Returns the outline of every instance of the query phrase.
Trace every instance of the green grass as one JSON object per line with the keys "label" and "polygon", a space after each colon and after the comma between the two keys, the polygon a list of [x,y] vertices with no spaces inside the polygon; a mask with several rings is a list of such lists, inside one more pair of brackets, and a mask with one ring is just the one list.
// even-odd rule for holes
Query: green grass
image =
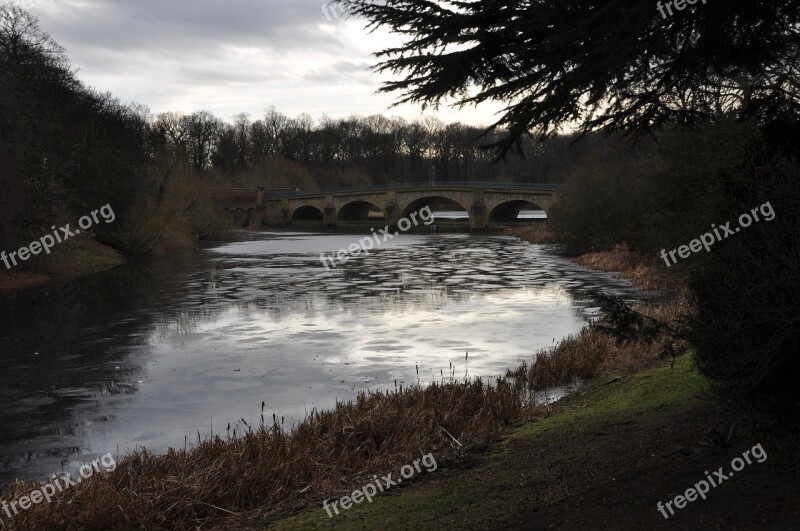
{"label": "green grass", "polygon": [[470,529],[480,526],[480,522],[494,521],[494,514],[512,510],[515,503],[513,493],[518,489],[497,470],[486,470],[483,480],[473,479],[437,482],[423,485],[419,488],[397,490],[395,494],[377,499],[370,505],[362,503],[332,518],[328,517],[321,505],[299,515],[282,521],[269,529],[284,530],[335,529],[345,530],[384,529]]}
{"label": "green grass", "polygon": [[625,420],[633,416],[639,417],[650,414],[657,414],[665,408],[679,408],[690,407],[709,387],[708,381],[693,368],[691,356],[687,354],[677,359],[673,367],[667,366],[636,373],[629,380],[619,384],[606,386],[593,390],[589,397],[579,391],[570,400],[571,408],[552,416],[519,429],[510,436],[511,440],[549,432],[553,430],[568,427],[575,429],[592,429],[598,424]]}
{"label": "green grass", "polygon": [[693,407],[708,388],[708,382],[693,369],[689,355],[677,359],[673,369],[669,366],[646,370],[609,385],[603,385],[605,378],[588,391],[581,391],[570,397],[562,411],[542,420],[517,428],[500,444],[493,449],[489,459],[468,473],[444,474],[444,469],[433,473],[419,486],[408,488],[396,488],[369,504],[363,503],[330,518],[320,506],[279,522],[272,527],[279,530],[320,529],[473,529],[490,527],[507,515],[518,511],[532,485],[519,481],[524,464],[534,462],[539,456],[524,454],[526,445],[541,437],[570,435],[576,437],[601,425],[635,419],[639,421]]}

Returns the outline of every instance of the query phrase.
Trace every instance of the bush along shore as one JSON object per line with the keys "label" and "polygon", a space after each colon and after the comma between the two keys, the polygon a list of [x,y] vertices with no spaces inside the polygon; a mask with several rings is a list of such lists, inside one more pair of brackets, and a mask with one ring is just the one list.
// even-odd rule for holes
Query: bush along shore
{"label": "bush along shore", "polygon": [[[200,437],[189,447],[155,455],[143,449],[120,458],[114,471],[93,477],[56,496],[52,502],[35,505],[4,522],[10,529],[62,529],[111,528],[180,529],[271,521],[338,496],[372,480],[373,475],[395,470],[423,454],[432,453],[439,459],[456,459],[521,423],[535,422],[550,415],[552,406],[539,399],[538,394],[551,387],[571,382],[575,378],[590,378],[609,369],[637,370],[654,362],[664,350],[665,337],[621,343],[597,326],[587,326],[579,333],[563,340],[495,381],[459,381],[451,377],[427,386],[398,387],[390,392],[361,393],[353,402],[341,403],[329,411],[314,411],[304,420],[290,429],[282,418],[275,417],[256,426],[242,425],[204,439]],[[685,296],[679,296],[659,305],[641,304],[634,308],[641,314],[670,324],[690,308]],[[36,488],[33,484],[16,482],[0,496],[0,502],[13,502]],[[608,265],[623,256],[631,260],[624,252],[608,256]]]}

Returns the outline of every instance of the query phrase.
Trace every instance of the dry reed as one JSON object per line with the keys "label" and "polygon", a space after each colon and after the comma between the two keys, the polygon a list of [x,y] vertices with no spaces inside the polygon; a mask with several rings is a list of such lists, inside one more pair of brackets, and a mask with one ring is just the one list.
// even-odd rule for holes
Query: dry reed
{"label": "dry reed", "polygon": [[666,274],[658,265],[657,258],[632,250],[626,245],[617,245],[612,250],[584,254],[576,259],[577,263],[589,268],[601,271],[619,273],[622,277],[630,279],[638,288],[648,291],[666,290],[672,290],[680,287],[678,282],[672,277]]}
{"label": "dry reed", "polygon": [[558,243],[556,237],[550,230],[546,223],[537,223],[532,225],[523,227],[508,227],[504,229],[503,234],[516,237],[532,244],[553,244]]}

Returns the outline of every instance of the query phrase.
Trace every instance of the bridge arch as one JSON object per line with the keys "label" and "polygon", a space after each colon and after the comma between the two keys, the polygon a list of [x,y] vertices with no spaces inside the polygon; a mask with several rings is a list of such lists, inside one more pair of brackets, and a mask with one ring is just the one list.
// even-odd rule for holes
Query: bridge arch
{"label": "bridge arch", "polygon": [[245,226],[247,221],[247,216],[246,211],[242,208],[236,208],[233,212],[233,216],[234,224],[238,226]]}
{"label": "bridge arch", "polygon": [[298,206],[290,215],[292,222],[307,222],[322,223],[324,220],[324,213],[319,208],[309,205]]}
{"label": "bridge arch", "polygon": [[458,200],[451,197],[437,194],[433,195],[420,197],[407,204],[401,211],[401,218],[407,218],[413,213],[418,212],[428,206],[432,211],[444,209],[451,211],[463,211],[465,215],[465,219],[469,221],[469,209]]}
{"label": "bridge arch", "polygon": [[[509,200],[501,203],[493,208],[489,214],[488,219],[488,223],[529,222],[534,223],[536,218],[530,219],[519,218],[519,213],[525,210],[545,211],[546,210],[534,202],[527,200]],[[547,216],[546,211],[545,216]]]}
{"label": "bridge arch", "polygon": [[385,213],[380,207],[371,202],[360,200],[355,200],[347,203],[340,207],[337,217],[338,222],[383,222],[385,219]]}

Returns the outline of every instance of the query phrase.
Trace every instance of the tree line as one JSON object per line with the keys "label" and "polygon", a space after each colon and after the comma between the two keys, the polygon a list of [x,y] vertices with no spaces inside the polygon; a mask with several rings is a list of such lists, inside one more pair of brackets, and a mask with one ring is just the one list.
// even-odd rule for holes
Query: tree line
{"label": "tree line", "polygon": [[161,156],[189,166],[202,175],[256,184],[265,165],[277,158],[299,164],[315,175],[311,187],[350,184],[376,184],[419,181],[471,181],[560,182],[569,167],[569,155],[576,156],[605,142],[601,137],[572,148],[575,136],[560,136],[543,143],[529,137],[524,140],[524,157],[509,157],[499,162],[497,152],[485,147],[499,140],[500,132],[484,134],[486,129],[457,122],[448,124],[434,117],[408,121],[402,118],[379,115],[333,118],[324,116],[317,120],[304,113],[292,118],[270,106],[259,119],[242,112],[227,122],[206,111],[184,114],[173,112],[161,113],[149,120],[150,156],[155,159]]}
{"label": "tree line", "polygon": [[604,149],[608,141],[597,136],[570,148],[575,138],[563,135],[543,144],[527,137],[525,157],[514,156],[498,161],[498,152],[484,148],[502,133],[460,123],[447,124],[431,116],[412,121],[380,115],[314,119],[305,113],[292,118],[270,106],[260,118],[240,113],[227,122],[206,111],[152,113],[144,105],[122,102],[112,95],[87,87],[78,79],[63,48],[42,29],[37,18],[14,4],[1,4],[0,13],[0,248],[14,249],[57,223],[63,223],[101,204],[112,204],[121,221],[97,229],[96,237],[131,255],[149,253],[164,240],[192,242],[222,227],[206,190],[216,186],[249,186],[318,188],[418,181],[487,181],[560,182],[568,172],[571,155]]}

